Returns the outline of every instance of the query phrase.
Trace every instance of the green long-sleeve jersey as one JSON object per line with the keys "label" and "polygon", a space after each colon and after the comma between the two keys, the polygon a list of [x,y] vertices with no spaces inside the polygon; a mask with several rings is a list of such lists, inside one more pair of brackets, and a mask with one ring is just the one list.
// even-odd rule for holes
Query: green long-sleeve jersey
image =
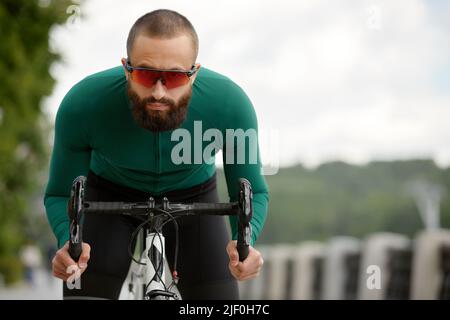
{"label": "green long-sleeve jersey", "polygon": [[[255,242],[263,227],[267,215],[268,199],[268,187],[261,170],[259,147],[256,140],[257,161],[251,161],[251,143],[246,142],[243,150],[238,143],[231,144],[226,138],[229,130],[257,131],[257,118],[251,102],[242,89],[228,78],[204,67],[200,69],[193,86],[193,90],[186,117],[179,129],[154,133],[140,127],[133,118],[127,93],[127,81],[122,67],[115,67],[89,76],[77,83],[66,95],[60,105],[56,116],[54,145],[51,160],[49,178],[44,197],[44,202],[49,222],[60,247],[69,239],[69,222],[67,214],[67,204],[73,179],[80,175],[86,175],[90,169],[98,175],[117,184],[151,193],[157,196],[169,191],[187,188],[202,183],[215,174],[216,169],[214,159],[218,148],[211,148],[212,141],[223,141],[222,150],[225,174],[230,201],[238,201],[238,179],[244,177],[252,183],[253,193],[252,245]],[[237,238],[237,217],[229,217],[233,239]],[[242,151],[246,152],[245,161],[238,161],[239,155]],[[199,145],[202,150],[212,150],[210,158],[199,150]],[[182,131],[190,135],[190,141],[186,140],[186,134],[178,134]],[[216,134],[206,134],[211,128]],[[182,162],[179,157],[173,162],[174,156],[181,155]],[[221,138],[216,133],[221,133]]]}

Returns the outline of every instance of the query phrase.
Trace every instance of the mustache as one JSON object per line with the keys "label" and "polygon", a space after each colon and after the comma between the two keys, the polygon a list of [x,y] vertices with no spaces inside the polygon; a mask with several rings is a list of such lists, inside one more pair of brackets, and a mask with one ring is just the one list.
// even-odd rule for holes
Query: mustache
{"label": "mustache", "polygon": [[175,106],[175,102],[171,99],[166,98],[156,99],[153,97],[147,97],[149,98],[145,98],[140,101],[142,104],[143,105],[149,104],[158,103],[170,106],[172,107]]}
{"label": "mustache", "polygon": [[129,106],[131,110],[135,107],[142,108],[147,104],[158,103],[167,105],[173,109],[176,105],[175,101],[166,97],[160,98],[162,99],[157,99],[152,96],[144,98],[139,97],[137,93],[132,89],[129,83],[127,83],[127,89],[130,102]]}

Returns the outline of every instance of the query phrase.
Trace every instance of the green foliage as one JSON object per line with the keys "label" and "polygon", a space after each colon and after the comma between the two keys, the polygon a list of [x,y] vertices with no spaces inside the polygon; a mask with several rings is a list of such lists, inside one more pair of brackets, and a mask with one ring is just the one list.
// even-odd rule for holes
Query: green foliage
{"label": "green foliage", "polygon": [[65,10],[72,2],[68,0],[48,1],[47,5],[43,6],[44,1],[32,0],[2,0],[0,4],[0,75],[0,140],[0,271],[5,277],[7,283],[17,280],[19,267],[17,253],[20,246],[27,238],[27,226],[30,196],[39,184],[38,177],[39,172],[47,163],[49,153],[47,143],[48,126],[43,117],[41,107],[41,99],[50,94],[55,82],[49,72],[51,64],[59,59],[58,55],[50,51],[48,37],[52,26],[63,23],[68,17]]}
{"label": "green foliage", "polygon": [[[258,241],[260,243],[290,242],[294,243],[306,240],[325,240],[332,236],[347,235],[361,238],[373,232],[388,231],[400,233],[413,237],[423,226],[414,198],[407,188],[411,183],[418,180],[442,186],[446,192],[441,203],[441,226],[450,228],[450,169],[441,170],[430,160],[409,160],[411,161],[373,162],[365,166],[355,166],[340,162],[325,163],[314,170],[308,170],[300,166],[281,168],[277,175],[266,177],[270,188],[269,212],[265,227]],[[219,189],[222,201],[228,201],[222,171],[219,175]]]}

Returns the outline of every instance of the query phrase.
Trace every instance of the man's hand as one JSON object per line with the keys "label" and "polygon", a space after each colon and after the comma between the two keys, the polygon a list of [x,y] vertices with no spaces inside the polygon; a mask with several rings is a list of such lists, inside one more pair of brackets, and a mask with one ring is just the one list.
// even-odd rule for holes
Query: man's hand
{"label": "man's hand", "polygon": [[251,246],[249,248],[249,254],[247,258],[242,262],[239,261],[239,257],[237,249],[237,241],[232,239],[228,244],[226,249],[230,259],[229,266],[230,271],[233,276],[238,280],[242,281],[247,280],[254,278],[258,276],[264,262],[260,252]]}
{"label": "man's hand", "polygon": [[54,276],[65,281],[70,277],[72,273],[70,271],[69,267],[75,265],[80,269],[81,273],[85,271],[87,267],[87,263],[90,257],[90,246],[86,243],[82,243],[82,251],[77,265],[68,253],[69,244],[68,240],[63,247],[57,251],[55,256],[52,261],[52,267]]}

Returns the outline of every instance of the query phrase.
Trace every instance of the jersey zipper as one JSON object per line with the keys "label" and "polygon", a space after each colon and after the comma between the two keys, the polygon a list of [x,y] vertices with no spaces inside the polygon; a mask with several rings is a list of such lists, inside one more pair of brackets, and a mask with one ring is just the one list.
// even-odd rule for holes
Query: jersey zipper
{"label": "jersey zipper", "polygon": [[156,134],[156,172],[157,174],[156,187],[155,189],[158,194],[159,191],[159,184],[160,166],[160,134],[158,131]]}

